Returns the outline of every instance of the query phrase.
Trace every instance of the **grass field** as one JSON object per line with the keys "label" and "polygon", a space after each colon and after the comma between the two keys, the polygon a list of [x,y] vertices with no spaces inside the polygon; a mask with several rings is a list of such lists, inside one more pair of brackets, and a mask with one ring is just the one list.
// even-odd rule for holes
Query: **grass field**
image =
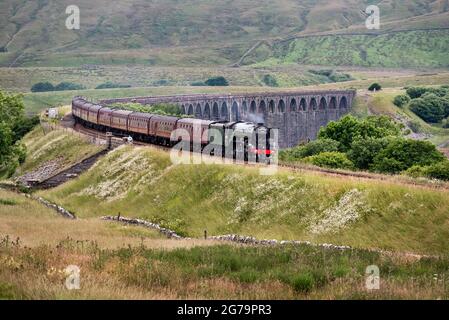
{"label": "grass field", "polygon": [[69,130],[63,130],[61,129],[49,131],[38,125],[36,128],[25,136],[23,140],[27,149],[27,156],[24,164],[19,169],[16,176],[36,169],[50,161],[57,160],[59,169],[61,170],[74,164],[81,160],[90,156],[103,149],[104,147],[93,145],[85,138]]}
{"label": "grass field", "polygon": [[201,237],[205,229],[211,235],[234,233],[251,235],[259,238],[296,239],[351,245],[361,248],[374,247],[386,249],[424,253],[448,253],[446,243],[448,234],[447,221],[449,213],[449,196],[447,191],[411,186],[392,181],[370,181],[327,176],[308,172],[296,173],[282,170],[273,176],[261,176],[257,168],[213,165],[189,165],[173,166],[167,153],[150,148],[125,148],[116,149],[80,178],[50,191],[39,192],[42,196],[62,205],[82,218],[121,214],[125,216],[146,218],[188,236]]}
{"label": "grass field", "polygon": [[[445,257],[428,258],[396,254],[383,254],[361,250],[344,251],[309,246],[249,247],[234,245],[221,245],[213,241],[197,240],[168,240],[151,230],[102,221],[96,218],[86,218],[75,220],[64,219],[49,209],[22,195],[0,189],[0,299],[223,299],[435,299],[448,299],[449,292],[443,281],[447,281],[449,260]],[[64,269],[70,265],[80,266],[80,290],[67,290],[64,285],[66,276]],[[377,265],[380,270],[380,290],[367,290],[365,269],[371,265]]]}

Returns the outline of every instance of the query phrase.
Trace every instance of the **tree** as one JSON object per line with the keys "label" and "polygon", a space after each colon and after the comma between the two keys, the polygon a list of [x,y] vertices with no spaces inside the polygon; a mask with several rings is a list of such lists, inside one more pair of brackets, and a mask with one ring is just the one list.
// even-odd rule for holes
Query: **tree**
{"label": "tree", "polygon": [[421,141],[399,138],[395,138],[390,141],[388,145],[375,156],[372,167],[374,171],[393,173],[404,171],[415,165],[426,166],[440,162],[446,159],[444,155],[436,149],[435,145],[427,141]]}
{"label": "tree", "polygon": [[426,93],[420,98],[414,99],[410,104],[410,109],[425,121],[431,123],[438,123],[448,115],[449,115],[449,100],[445,98],[440,97],[432,93]]}
{"label": "tree", "polygon": [[62,82],[55,86],[55,91],[75,90],[80,90],[85,89],[85,87],[81,85],[75,83],[69,82]]}
{"label": "tree", "polygon": [[219,77],[214,77],[207,80],[205,83],[208,86],[229,86],[229,84],[227,80],[223,77],[221,76],[217,76]]}
{"label": "tree", "polygon": [[380,91],[382,89],[381,85],[377,83],[373,83],[368,89],[370,91]]}
{"label": "tree", "polygon": [[269,74],[267,74],[262,78],[262,82],[266,85],[272,87],[278,87],[279,85],[275,77]]}
{"label": "tree", "polygon": [[358,137],[352,142],[351,148],[348,152],[348,157],[354,164],[357,168],[365,170],[369,169],[372,165],[377,154],[387,146],[392,138],[379,138],[365,137],[367,138]]}
{"label": "tree", "polygon": [[31,87],[31,91],[34,92],[43,92],[54,91],[55,89],[53,85],[49,82],[40,82],[35,84]]}
{"label": "tree", "polygon": [[399,95],[395,97],[393,101],[394,105],[395,105],[400,108],[401,108],[409,103],[411,99],[410,98],[408,95]]}
{"label": "tree", "polygon": [[281,151],[280,158],[281,156],[281,160],[287,160],[294,161],[298,160],[324,152],[335,152],[339,150],[340,143],[334,140],[323,138],[325,139],[320,139],[310,142],[305,145],[303,145],[290,149]]}
{"label": "tree", "polygon": [[21,95],[14,95],[6,94],[0,91],[0,176],[8,176],[12,175],[19,164],[25,160],[25,147],[19,141],[26,132],[23,130],[27,121],[24,114],[24,107]]}
{"label": "tree", "polygon": [[359,137],[364,138],[370,137],[375,138],[380,138],[390,136],[398,136],[401,132],[397,124],[387,116],[370,116],[363,120],[359,120],[349,114],[339,120],[330,122],[326,127],[320,129],[318,136],[321,139],[325,138],[334,140],[340,142],[340,151],[345,152],[351,149],[351,145],[355,139]]}

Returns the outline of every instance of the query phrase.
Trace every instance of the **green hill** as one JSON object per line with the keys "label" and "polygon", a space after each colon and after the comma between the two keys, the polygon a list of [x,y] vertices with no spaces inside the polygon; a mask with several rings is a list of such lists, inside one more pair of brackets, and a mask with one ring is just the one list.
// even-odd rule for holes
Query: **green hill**
{"label": "green hill", "polygon": [[[190,65],[200,63],[204,65],[231,64],[239,61],[246,51],[260,40],[268,40],[265,56],[277,55],[279,41],[293,41],[295,48],[302,47],[297,42],[296,37],[308,36],[367,33],[364,23],[366,18],[365,7],[374,1],[356,0],[309,0],[300,2],[293,0],[272,1],[236,0],[217,1],[199,0],[152,0],[130,0],[111,3],[107,0],[77,0],[81,16],[81,29],[73,31],[65,28],[65,8],[74,3],[70,0],[48,1],[5,0],[0,3],[0,66],[67,65],[75,66],[88,63],[105,64],[119,64],[134,63],[154,65]],[[390,0],[378,2],[381,12],[382,33],[422,29],[443,29],[449,27],[449,0],[427,1],[423,0],[395,1]],[[447,61],[440,56],[441,47],[428,46],[430,59],[438,61],[424,64],[424,66],[448,66]],[[420,66],[429,57],[418,52],[417,58],[401,63],[393,59],[390,66]],[[360,42],[366,44],[363,38],[350,38],[349,50],[356,56],[365,49],[359,47]],[[395,46],[400,39],[387,37],[380,42],[386,42],[387,47],[396,50],[408,49]],[[316,42],[326,42],[324,37],[312,38],[303,44],[316,46]],[[311,55],[328,48],[325,43],[311,51]],[[364,65],[386,65],[370,58],[368,63],[360,63]],[[360,65],[357,60],[343,61]],[[441,40],[447,39],[447,33],[443,33]],[[308,59],[298,59],[301,64]],[[327,63],[333,60],[321,61]]]}

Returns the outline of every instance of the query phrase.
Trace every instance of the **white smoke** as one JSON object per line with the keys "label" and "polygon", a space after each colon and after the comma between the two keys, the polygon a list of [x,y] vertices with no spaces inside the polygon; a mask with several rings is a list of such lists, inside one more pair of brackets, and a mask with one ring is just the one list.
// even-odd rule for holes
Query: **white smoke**
{"label": "white smoke", "polygon": [[251,122],[258,124],[264,124],[265,122],[264,118],[262,114],[258,114],[250,113],[249,115],[248,113],[247,119]]}

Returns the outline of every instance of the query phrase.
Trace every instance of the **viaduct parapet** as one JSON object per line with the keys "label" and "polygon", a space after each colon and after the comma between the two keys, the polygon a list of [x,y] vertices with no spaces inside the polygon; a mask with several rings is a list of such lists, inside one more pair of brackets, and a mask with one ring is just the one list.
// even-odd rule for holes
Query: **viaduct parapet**
{"label": "viaduct parapet", "polygon": [[286,148],[295,146],[299,143],[315,139],[320,128],[333,120],[337,120],[349,112],[356,94],[356,90],[331,90],[329,91],[309,91],[231,94],[203,94],[123,98],[102,100],[100,104],[126,103],[131,102],[146,105],[152,105],[160,103],[171,103],[179,105],[185,114],[193,115],[197,118],[202,119],[236,121],[248,121],[258,123],[263,123],[269,127],[279,129],[279,148]]}

